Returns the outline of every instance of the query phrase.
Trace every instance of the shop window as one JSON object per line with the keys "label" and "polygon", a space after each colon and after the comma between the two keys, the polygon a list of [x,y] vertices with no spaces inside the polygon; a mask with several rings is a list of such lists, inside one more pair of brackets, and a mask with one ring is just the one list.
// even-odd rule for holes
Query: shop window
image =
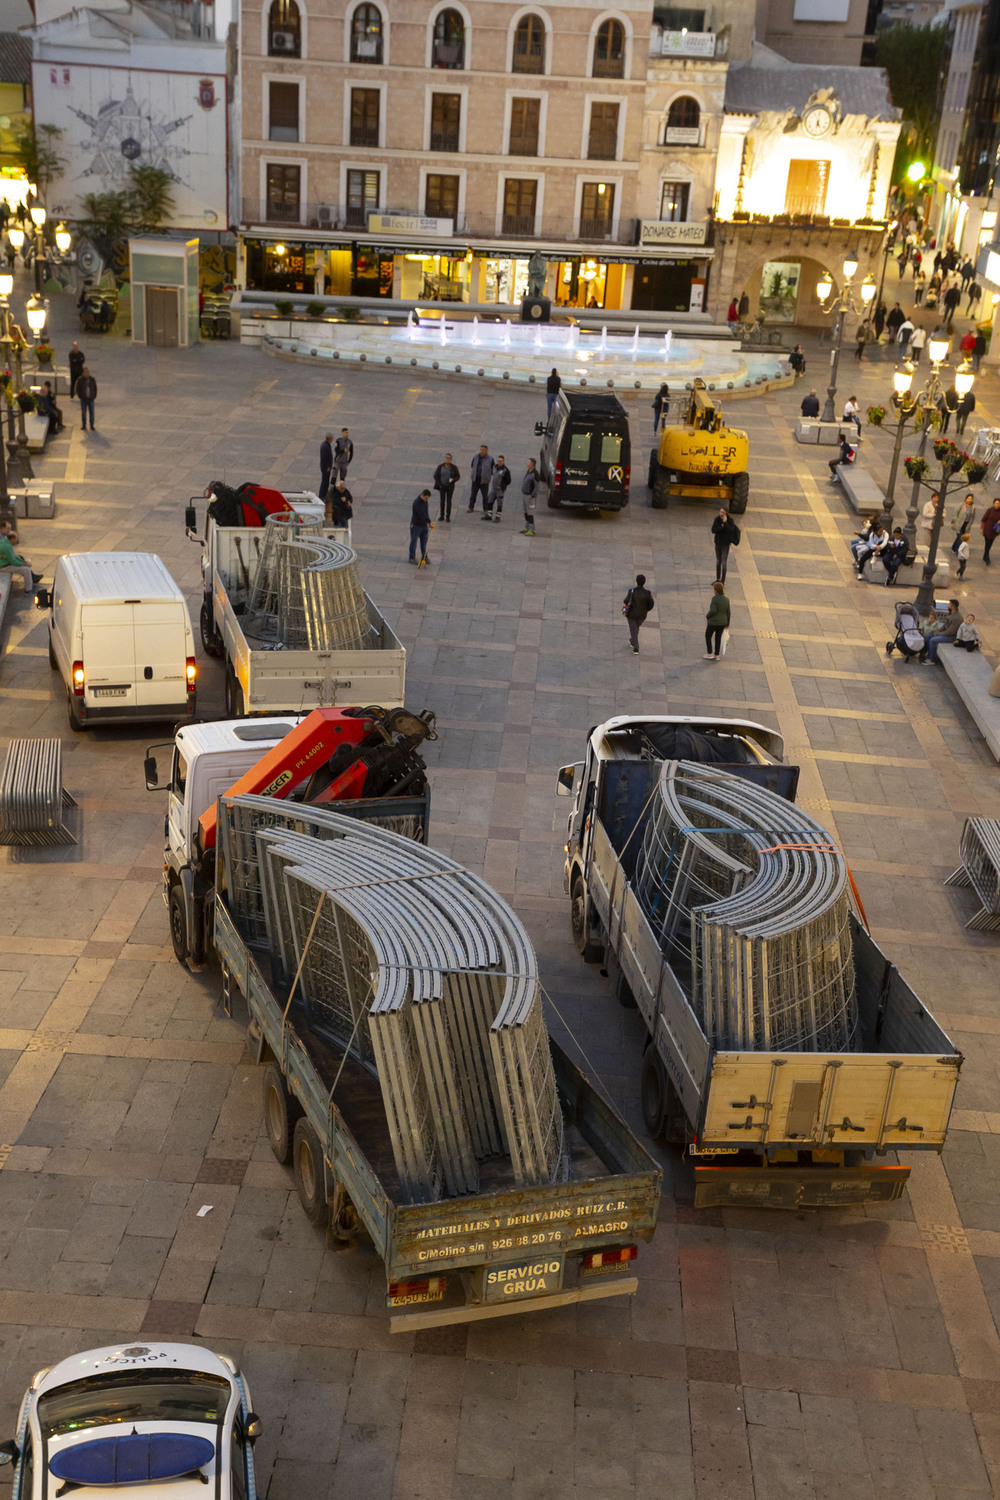
{"label": "shop window", "polygon": [[512,72],[519,73],[544,74],[545,69],[545,28],[541,18],[533,13],[522,18],[515,31],[512,66]]}
{"label": "shop window", "polygon": [[300,222],[300,202],[301,166],[268,164],[266,170],[266,222],[295,223]]}
{"label": "shop window", "polygon": [[698,145],[700,141],[700,107],[695,99],[688,96],[683,96],[674,100],[668,109],[663,145]]}
{"label": "shop window", "polygon": [[380,173],[376,171],[348,170],[347,175],[347,189],[346,222],[349,227],[367,228],[368,214],[378,212],[380,193]]}
{"label": "shop window", "polygon": [[432,58],[432,65],[436,68],[464,69],[465,64],[465,31],[464,22],[460,14],[453,9],[446,9],[437,16],[434,27]]}
{"label": "shop window", "polygon": [[301,19],[298,5],[292,0],[272,0],[269,13],[268,30],[268,55],[297,57],[301,56]]}
{"label": "shop window", "polygon": [[431,124],[430,151],[459,152],[460,145],[461,96],[456,94],[433,93],[431,105]]}
{"label": "shop window", "polygon": [[533,179],[505,179],[502,229],[502,233],[506,234],[527,236],[534,235],[535,229],[537,194],[537,181]]}
{"label": "shop window", "polygon": [[664,182],[662,186],[660,216],[661,221],[683,222],[687,220],[690,189],[690,184],[679,182]]}
{"label": "shop window", "polygon": [[589,159],[604,160],[614,160],[617,154],[619,105],[615,103],[595,102],[591,106],[590,126],[587,155]]}
{"label": "shop window", "polygon": [[424,213],[429,217],[458,220],[459,177],[450,175],[428,174],[426,180]]}
{"label": "shop window", "polygon": [[350,145],[354,146],[369,147],[377,147],[379,142],[380,91],[376,89],[362,88],[352,88],[351,95]]}
{"label": "shop window", "polygon": [[351,28],[351,62],[358,63],[381,64],[383,57],[383,33],[381,12],[375,4],[364,3],[357,6],[353,13]]}
{"label": "shop window", "polygon": [[295,83],[276,82],[272,81],[269,85],[269,139],[273,141],[286,141],[297,142],[299,138],[299,85]]}
{"label": "shop window", "polygon": [[785,212],[789,214],[808,215],[822,215],[825,211],[825,206],[830,165],[829,161],[809,159],[792,159],[789,163],[785,197]]}
{"label": "shop window", "polygon": [[511,105],[510,133],[508,151],[511,156],[538,156],[539,142],[541,99],[536,98],[513,98]]}
{"label": "shop window", "polygon": [[599,28],[595,42],[592,70],[592,77],[619,78],[624,77],[625,56],[625,30],[623,25],[615,20],[607,20]]}
{"label": "shop window", "polygon": [[614,185],[598,182],[583,183],[581,203],[580,236],[584,239],[593,239],[604,238],[610,233],[613,219],[615,190]]}

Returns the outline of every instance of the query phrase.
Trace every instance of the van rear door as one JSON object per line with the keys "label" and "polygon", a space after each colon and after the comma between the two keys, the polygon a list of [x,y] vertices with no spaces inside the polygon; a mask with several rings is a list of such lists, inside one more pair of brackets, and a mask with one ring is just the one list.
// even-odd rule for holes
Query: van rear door
{"label": "van rear door", "polygon": [[618,426],[610,424],[598,424],[594,434],[591,461],[596,499],[603,508],[619,509],[628,503],[628,485],[630,454],[627,434]]}
{"label": "van rear door", "polygon": [[563,502],[574,502],[593,503],[590,493],[592,484],[592,451],[594,432],[592,423],[582,427],[571,422],[566,432],[563,444],[561,474],[560,497]]}
{"label": "van rear door", "polygon": [[81,614],[82,656],[84,667],[85,705],[89,707],[114,709],[126,712],[136,707],[136,682],[132,606],[118,603],[84,603]]}
{"label": "van rear door", "polygon": [[183,712],[187,702],[186,673],[186,619],[184,606],[179,601],[166,599],[143,602],[132,606],[135,660],[136,702],[138,708],[173,706]]}

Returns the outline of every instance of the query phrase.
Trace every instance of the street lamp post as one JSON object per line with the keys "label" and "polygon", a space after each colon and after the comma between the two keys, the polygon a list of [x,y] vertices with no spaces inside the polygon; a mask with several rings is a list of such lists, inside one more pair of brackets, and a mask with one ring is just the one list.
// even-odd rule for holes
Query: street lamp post
{"label": "street lamp post", "polygon": [[834,284],[827,274],[817,285],[817,293],[824,313],[833,313],[837,315],[836,329],[831,354],[830,381],[821,421],[831,423],[837,420],[834,402],[839,361],[845,320],[848,312],[859,314],[868,307],[876,293],[876,286],[871,277],[867,277],[859,289],[861,301],[860,308],[854,298],[853,279],[858,269],[858,262],[851,256],[843,262],[844,287],[830,302]]}
{"label": "street lamp post", "polygon": [[[916,602],[922,614],[928,614],[933,607],[934,599],[934,577],[937,565],[937,548],[946,511],[947,494],[949,481],[953,474],[960,471],[961,466],[950,462],[945,455],[941,460],[942,475],[938,492],[939,498],[933,519],[921,584],[918,590]],[[960,394],[966,394],[972,387],[974,376],[969,366],[964,366],[955,374],[955,385]],[[914,487],[915,494],[926,481],[917,476]],[[926,435],[926,430],[920,447],[923,448]]]}
{"label": "street lamp post", "polygon": [[877,294],[874,303],[874,308],[877,309],[882,299],[888,259],[894,244],[894,237],[899,221],[894,219],[887,227],[883,252],[883,260]]}
{"label": "street lamp post", "polygon": [[[8,408],[8,430],[5,492],[9,511],[9,488],[22,486],[34,476],[27,446],[23,412],[15,399],[23,381],[20,353],[20,339],[15,331],[9,302],[14,279],[10,273],[2,273],[0,280],[0,342],[4,347],[11,370],[13,388],[11,402]],[[16,410],[16,431],[15,426],[15,406]]]}
{"label": "street lamp post", "polygon": [[[950,335],[939,328],[928,340],[927,346],[931,361],[931,372],[926,386],[916,399],[915,404],[921,408],[919,418],[921,429],[920,443],[915,457],[922,459],[925,453],[928,436],[931,430],[931,418],[941,391],[940,370],[950,347]],[[920,480],[913,484],[904,533],[907,544],[907,556],[913,556],[916,551],[916,518],[919,505]],[[960,385],[963,393],[971,389],[975,377],[966,365],[955,372],[956,390]]]}
{"label": "street lamp post", "polygon": [[47,216],[45,208],[39,204],[34,204],[30,210],[30,215],[35,231],[34,268],[35,292],[37,297],[41,292],[42,286],[41,269],[45,259],[45,251],[44,228]]}

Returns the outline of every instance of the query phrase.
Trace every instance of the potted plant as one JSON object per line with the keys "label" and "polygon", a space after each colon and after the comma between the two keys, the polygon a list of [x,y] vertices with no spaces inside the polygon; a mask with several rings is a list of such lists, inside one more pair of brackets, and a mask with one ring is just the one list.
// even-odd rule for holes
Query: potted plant
{"label": "potted plant", "polygon": [[274,305],[276,314],[279,318],[290,319],[293,313],[293,301],[285,299],[275,299]]}
{"label": "potted plant", "polygon": [[938,461],[943,462],[952,453],[956,451],[955,446],[952,440],[946,437],[942,437],[933,441],[933,449],[935,457]]}
{"label": "potted plant", "polygon": [[35,346],[35,356],[36,360],[40,366],[51,366],[55,351],[53,346],[49,343],[44,341]]}
{"label": "potted plant", "polygon": [[964,466],[963,473],[966,479],[969,484],[978,484],[985,478],[988,471],[988,465],[982,461],[970,460]]}
{"label": "potted plant", "polygon": [[929,472],[929,465],[926,459],[915,456],[905,458],[904,464],[908,477],[913,480],[925,479]]}
{"label": "potted plant", "polygon": [[307,303],[305,310],[305,314],[308,319],[313,320],[322,319],[325,312],[325,304],[319,301],[313,300]]}
{"label": "potted plant", "polygon": [[886,408],[878,405],[870,405],[867,409],[867,419],[869,423],[877,427],[882,425],[886,415]]}
{"label": "potted plant", "polygon": [[35,409],[36,401],[32,393],[25,388],[21,388],[17,393],[16,399],[20,410],[24,413],[29,413]]}

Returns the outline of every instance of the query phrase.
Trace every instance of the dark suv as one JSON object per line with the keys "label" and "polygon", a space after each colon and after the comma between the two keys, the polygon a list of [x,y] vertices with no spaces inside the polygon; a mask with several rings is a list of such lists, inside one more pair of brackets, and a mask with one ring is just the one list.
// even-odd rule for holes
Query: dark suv
{"label": "dark suv", "polygon": [[559,393],[548,422],[536,424],[535,433],[542,438],[539,465],[540,475],[549,487],[548,507],[572,506],[593,510],[618,511],[628,504],[630,476],[630,442],[627,412],[617,397],[610,394],[568,391],[564,387]]}

